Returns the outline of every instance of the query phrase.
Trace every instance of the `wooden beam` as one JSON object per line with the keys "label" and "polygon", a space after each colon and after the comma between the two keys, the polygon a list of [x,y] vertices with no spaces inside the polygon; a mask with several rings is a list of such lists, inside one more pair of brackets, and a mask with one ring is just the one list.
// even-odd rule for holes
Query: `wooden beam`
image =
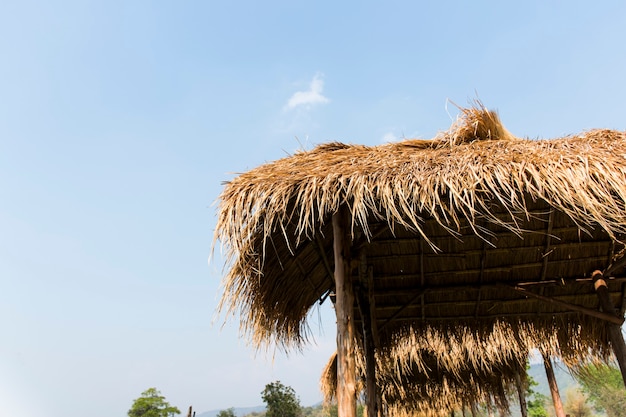
{"label": "wooden beam", "polygon": [[[602,240],[594,240],[579,242],[580,241],[570,242],[551,242],[550,247],[561,249],[568,249],[592,247],[596,247],[601,244],[606,244],[607,248],[611,244],[611,240],[607,238]],[[524,250],[528,252],[542,251],[545,254],[546,241],[531,246],[497,247],[489,246],[489,252],[493,254],[505,255],[512,250]],[[415,245],[419,243],[420,238],[416,237],[408,238],[380,239],[372,242],[372,245],[377,246],[381,245],[384,246],[404,244],[408,244]],[[472,249],[467,251],[455,252],[435,252],[431,250],[426,256],[431,258],[435,258],[443,256],[454,257],[479,256],[482,249]],[[436,238],[437,242],[445,243],[449,241],[459,241],[459,236],[445,236]],[[620,267],[626,266],[626,259],[620,263],[616,263],[612,270],[616,270]],[[500,237],[512,236],[510,234],[500,234]],[[465,237],[474,237],[465,235],[460,237],[461,241]],[[606,258],[604,255],[602,258],[604,265],[606,262]],[[556,231],[551,235],[554,237],[559,233]],[[545,231],[539,231],[535,232],[545,234]],[[574,227],[570,230],[578,230],[578,228]],[[408,257],[413,255],[404,255]]]}
{"label": "wooden beam", "polygon": [[[487,314],[479,316],[480,319],[517,319],[523,317],[532,320],[538,317],[550,317],[571,315],[573,311],[564,311],[560,312],[553,312],[539,313],[535,312],[519,313],[515,312],[513,313],[509,313]],[[475,318],[474,313],[470,315],[460,315],[441,317],[431,317],[427,318],[426,323],[433,322],[437,322],[450,321],[454,322],[465,321],[475,322]],[[412,317],[404,317],[396,318],[393,322],[420,322],[420,318],[417,316]]]}
{"label": "wooden beam", "polygon": [[[483,297],[481,301],[482,305],[480,317],[491,312],[495,309],[500,310],[505,308],[506,310],[515,309],[532,304],[535,307],[530,307],[524,310],[528,313],[537,314],[544,313],[551,314],[557,311],[553,309],[548,310],[543,308],[538,312],[536,306],[543,301],[523,296],[519,298],[512,298],[502,299],[500,294],[493,297]],[[428,303],[427,307],[431,309],[431,313],[435,309],[444,311],[441,315],[445,316],[445,310],[452,308],[458,314],[463,308],[464,314],[470,314],[470,307],[475,307],[476,300],[468,298],[464,300],[452,299]],[[578,302],[581,298],[581,294],[563,294],[552,298],[569,304],[578,303],[577,305],[597,302],[595,294],[587,294],[583,303]],[[394,303],[388,304],[379,301],[376,308],[381,321],[386,320],[397,311],[398,305]],[[403,316],[411,315],[417,318],[421,318],[420,304],[416,301],[413,305],[406,306],[403,312]],[[620,296],[622,293],[618,291],[611,291],[611,297]],[[560,307],[558,311],[563,311]],[[591,310],[597,311],[591,307]]]}
{"label": "wooden beam", "polygon": [[385,233],[390,230],[388,225],[384,224],[377,227],[375,231],[373,231],[369,237],[365,237],[359,242],[355,246],[355,251],[360,252],[364,248],[369,245],[379,237]]}
{"label": "wooden beam", "polygon": [[416,292],[414,296],[406,303],[397,309],[392,315],[392,316],[385,320],[385,321],[380,327],[381,330],[383,328],[397,317],[407,308],[413,304],[414,304],[416,300],[422,296],[426,290],[421,290],[417,292]]}
{"label": "wooden beam", "polygon": [[356,370],[354,338],[355,334],[354,323],[354,291],[351,270],[351,248],[349,232],[349,213],[347,207],[342,205],[332,218],[333,234],[333,244],[335,263],[334,277],[335,281],[336,297],[335,307],[337,322],[337,393],[338,417],[356,417]]}
{"label": "wooden beam", "polygon": [[[582,278],[565,279],[553,280],[548,280],[540,282],[536,281],[532,281],[518,282],[514,285],[519,286],[562,286],[570,284],[593,283],[593,277],[584,277]],[[606,281],[619,283],[626,282],[626,277],[609,277],[604,279]]]}
{"label": "wooden beam", "polygon": [[[483,285],[485,266],[486,265],[487,247],[485,241],[482,241],[482,251],[480,259],[479,285]],[[482,290],[483,289],[479,288],[475,308],[475,312],[474,314],[477,319],[480,310],[481,302]]]}
{"label": "wooden beam", "polygon": [[[621,372],[624,384],[626,387],[626,345],[621,330],[621,324],[611,324],[609,327],[609,338]],[[602,310],[606,313],[610,314],[623,321],[623,317],[617,317],[616,312],[610,297],[607,285],[603,278],[603,273],[600,271],[596,271],[591,275],[594,279],[594,287],[598,296]]]}
{"label": "wooden beam", "polygon": [[362,326],[363,344],[365,356],[366,377],[365,386],[367,417],[377,417],[378,413],[378,403],[377,405],[378,394],[376,376],[376,367],[375,346],[371,313],[372,306],[370,305],[369,290],[367,285],[368,279],[368,270],[365,252],[360,253],[359,266],[359,284],[356,288],[356,298],[362,322]]}
{"label": "wooden beam", "polygon": [[619,318],[614,314],[609,314],[563,301],[534,293],[518,286],[514,286],[502,285],[517,292],[546,302],[555,305],[562,307],[569,310],[575,311],[616,324],[621,326],[624,321],[624,318]]}
{"label": "wooden beam", "polygon": [[[429,272],[425,274],[426,279],[431,282],[438,280],[448,280],[453,276],[460,280],[466,280],[466,275],[470,278],[480,273],[480,268],[436,272]],[[483,271],[492,275],[497,274],[503,276],[507,276],[513,273],[520,274],[522,270],[542,268],[543,262],[531,262],[533,263],[515,264],[506,266],[488,267]],[[382,281],[389,279],[412,280],[420,280],[420,273],[402,273],[400,274],[389,274],[377,277]],[[387,256],[370,257],[370,263],[375,263],[375,260],[387,260],[399,263],[405,262],[403,258],[407,258],[414,255],[385,255]],[[567,261],[554,261],[557,263],[593,262],[602,265],[606,259],[606,256],[594,256]]]}
{"label": "wooden beam", "polygon": [[540,276],[540,281],[545,281],[546,277],[549,256],[552,251],[550,251],[550,247],[553,229],[554,215],[554,209],[550,209],[547,227],[544,248],[542,258],[542,266]]}
{"label": "wooden beam", "polygon": [[376,310],[377,308],[375,300],[374,277],[373,267],[368,265],[367,272],[367,277],[368,297],[370,305],[370,313],[372,325],[372,333],[374,340],[374,345],[377,350],[380,346],[380,343],[378,331],[377,322]]}
{"label": "wooden beam", "polygon": [[321,259],[328,276],[331,282],[334,282],[334,276],[333,271],[331,268],[330,263],[326,255],[321,237],[317,232],[315,235],[315,246]]}
{"label": "wooden beam", "polygon": [[[573,284],[593,284],[593,277],[586,277],[584,278],[579,278],[563,280],[552,280],[541,282],[536,281],[506,282],[506,281],[480,285],[476,284],[447,285],[431,286],[421,288],[417,287],[403,287],[391,290],[384,290],[380,287],[375,294],[382,296],[404,296],[413,293],[417,290],[432,293],[458,291],[458,292],[483,290],[486,289],[499,289],[504,285],[519,287],[556,286],[561,287]],[[626,282],[626,277],[622,277],[614,278],[612,277],[604,280],[613,283]],[[376,278],[381,280],[381,277]]]}

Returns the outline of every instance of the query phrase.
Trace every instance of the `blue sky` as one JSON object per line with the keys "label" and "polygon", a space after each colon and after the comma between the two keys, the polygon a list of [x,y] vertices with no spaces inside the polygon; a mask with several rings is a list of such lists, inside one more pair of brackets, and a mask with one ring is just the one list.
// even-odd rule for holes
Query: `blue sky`
{"label": "blue sky", "polygon": [[0,414],[50,417],[123,416],[140,392],[154,386],[184,412],[190,404],[198,411],[262,404],[260,393],[266,384],[278,379],[294,388],[305,406],[319,401],[318,379],[334,344],[332,312],[327,305],[311,316],[318,343],[300,354],[255,355],[238,336],[237,321],[213,324],[223,262],[219,254],[207,265],[213,237],[216,201],[223,182],[238,173],[316,144],[335,140],[373,145],[406,137],[428,138],[449,127],[458,111],[449,101],[465,106],[472,98],[498,110],[508,130],[521,137],[550,138],[597,127],[626,130],[626,25],[626,4],[620,1],[490,2],[423,2],[181,1],[33,1],[0,2],[0,408]]}

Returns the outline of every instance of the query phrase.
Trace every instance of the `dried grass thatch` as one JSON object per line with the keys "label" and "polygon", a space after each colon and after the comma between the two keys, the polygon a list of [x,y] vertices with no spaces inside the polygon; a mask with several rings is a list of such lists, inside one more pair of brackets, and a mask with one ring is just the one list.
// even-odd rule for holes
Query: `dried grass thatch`
{"label": "dried grass thatch", "polygon": [[[514,338],[507,340],[501,338],[503,331],[508,334],[506,327],[495,326],[490,341],[485,341],[482,336],[466,333],[462,339],[450,338],[444,334],[433,332],[427,335],[408,332],[397,340],[394,347],[379,352],[376,359],[377,371],[377,384],[386,415],[397,417],[412,415],[431,416],[449,416],[451,411],[461,409],[472,404],[490,405],[501,410],[509,410],[509,399],[516,391],[516,377],[523,383],[526,373],[525,369],[528,351],[522,340],[510,334]],[[332,356],[322,375],[321,385],[325,401],[329,403],[334,400],[337,385],[336,355]],[[361,392],[366,368],[360,352],[356,357]],[[482,350],[491,350],[481,355],[475,350],[478,344]]]}
{"label": "dried grass thatch", "polygon": [[[607,352],[606,321],[514,292],[517,286],[585,309],[597,309],[597,301],[587,277],[595,269],[602,270],[621,257],[626,224],[626,133],[601,129],[553,140],[530,140],[513,137],[501,124],[496,114],[480,107],[463,110],[460,120],[448,131],[431,140],[409,140],[372,147],[330,143],[264,165],[240,175],[227,183],[220,197],[215,237],[225,249],[227,271],[220,311],[239,314],[242,331],[256,347],[274,343],[285,348],[300,347],[309,337],[306,317],[313,306],[333,289],[331,216],[346,205],[351,215],[350,229],[355,253],[364,252],[374,269],[376,313],[382,346],[392,346],[395,336],[410,328],[426,331],[477,331],[501,321],[516,331],[528,327],[528,343],[545,343],[545,338],[559,342],[549,348],[566,357]],[[621,306],[623,274],[608,284],[615,304]]]}

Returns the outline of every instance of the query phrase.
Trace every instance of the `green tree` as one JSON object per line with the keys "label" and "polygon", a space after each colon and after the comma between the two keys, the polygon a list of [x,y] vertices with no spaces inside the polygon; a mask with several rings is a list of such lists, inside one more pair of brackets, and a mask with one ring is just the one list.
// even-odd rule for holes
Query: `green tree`
{"label": "green tree", "polygon": [[301,408],[299,400],[296,395],[294,390],[289,386],[285,386],[280,381],[276,381],[266,385],[264,390],[262,392],[262,398],[267,407],[266,417],[300,417],[301,413]]}
{"label": "green tree", "polygon": [[538,384],[533,377],[528,374],[530,368],[527,364],[527,389],[526,387],[527,405],[528,417],[548,417],[548,413],[545,407],[547,397],[543,394],[534,390],[534,389]]}
{"label": "green tree", "polygon": [[607,417],[618,417],[622,416],[626,407],[626,391],[620,370],[616,367],[603,364],[588,364],[579,369],[575,376],[582,387],[583,392],[587,394],[590,401],[594,406],[597,411],[605,410]]}
{"label": "green tree", "polygon": [[128,412],[128,417],[167,417],[180,414],[180,410],[176,407],[169,406],[170,405],[156,388],[149,388],[141,394],[141,396],[135,400],[131,408]]}
{"label": "green tree", "polygon": [[547,397],[541,393],[535,392],[532,397],[528,400],[527,404],[528,408],[528,417],[548,417],[548,413],[545,407],[545,402],[546,404]]}
{"label": "green tree", "polygon": [[227,408],[229,409],[219,411],[216,417],[236,417],[234,410],[234,408],[230,407],[232,408]]}

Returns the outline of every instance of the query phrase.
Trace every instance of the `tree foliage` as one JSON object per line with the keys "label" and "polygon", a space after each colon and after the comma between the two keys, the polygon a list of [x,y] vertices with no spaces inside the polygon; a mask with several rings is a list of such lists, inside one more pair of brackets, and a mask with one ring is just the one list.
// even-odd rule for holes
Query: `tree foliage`
{"label": "tree foliage", "polygon": [[128,412],[128,417],[167,417],[180,414],[180,410],[176,407],[172,407],[165,399],[165,397],[161,395],[160,391],[155,388],[150,388],[140,394],[142,395],[135,400],[131,408]]}
{"label": "tree foliage", "polygon": [[587,394],[590,401],[598,411],[605,410],[607,417],[618,417],[623,416],[626,409],[626,391],[620,370],[616,367],[603,364],[589,364],[580,368],[576,374],[576,378],[581,385],[584,393]]}
{"label": "tree foliage", "polygon": [[528,417],[548,417],[548,413],[545,407],[547,397],[541,393],[535,392],[532,397],[528,400],[527,404],[528,408]]}
{"label": "tree foliage", "polygon": [[266,417],[301,417],[301,408],[299,400],[296,395],[294,390],[289,386],[285,386],[279,381],[275,381],[275,382],[267,384],[262,392],[262,398],[266,405],[267,406]]}
{"label": "tree foliage", "polygon": [[547,397],[543,394],[534,389],[539,385],[534,378],[529,374],[530,367],[527,363],[526,370],[526,387],[527,409],[527,413],[528,417],[548,417],[548,413],[545,407]]}
{"label": "tree foliage", "polygon": [[536,391],[533,388],[539,384],[529,375],[528,378],[527,399],[527,405],[528,417],[548,417],[548,413],[545,406],[547,399],[546,395]]}

